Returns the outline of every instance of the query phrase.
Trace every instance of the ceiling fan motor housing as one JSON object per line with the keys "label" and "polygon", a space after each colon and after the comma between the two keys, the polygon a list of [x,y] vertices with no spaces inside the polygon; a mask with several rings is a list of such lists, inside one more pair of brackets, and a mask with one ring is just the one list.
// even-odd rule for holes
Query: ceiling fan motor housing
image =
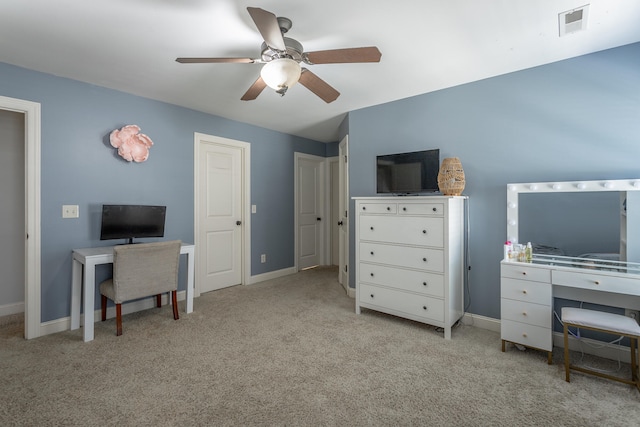
{"label": "ceiling fan motor housing", "polygon": [[296,40],[287,37],[283,37],[286,48],[286,52],[282,52],[275,50],[271,49],[265,42],[262,43],[261,48],[261,59],[265,62],[269,62],[274,59],[283,58],[289,58],[299,62],[303,61],[303,52],[304,52],[302,44]]}

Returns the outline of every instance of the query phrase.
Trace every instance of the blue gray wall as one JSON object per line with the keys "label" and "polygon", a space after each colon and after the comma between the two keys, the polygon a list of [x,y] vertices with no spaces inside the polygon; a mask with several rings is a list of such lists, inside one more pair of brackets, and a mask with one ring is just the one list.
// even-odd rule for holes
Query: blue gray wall
{"label": "blue gray wall", "polygon": [[[348,116],[350,196],[375,196],[375,156],[384,153],[440,148],[441,158],[460,157],[466,176],[465,194],[469,196],[470,216],[470,312],[494,318],[500,318],[499,266],[506,237],[506,183],[514,182],[640,178],[640,43],[626,46],[455,87],[390,103],[351,112]],[[353,269],[350,283],[355,284]],[[355,227],[351,217],[351,231]]]}
{"label": "blue gray wall", "polygon": [[[103,203],[128,203],[167,205],[166,238],[193,242],[194,194],[194,131],[251,143],[251,203],[259,206],[251,221],[252,236],[251,275],[288,268],[294,266],[294,151],[325,157],[327,144],[292,136],[108,89],[0,63],[0,95],[41,103],[42,122],[41,197],[42,322],[70,315],[71,249],[111,244],[99,239],[100,210]],[[135,164],[124,162],[109,144],[108,136],[111,131],[127,124],[137,124],[155,142],[145,163]],[[80,211],[80,219],[61,219],[62,204],[78,204]],[[259,258],[260,253],[269,253],[269,262],[261,265]],[[105,268],[98,272],[98,280],[111,274]],[[185,286],[184,273],[181,277],[181,289]]]}

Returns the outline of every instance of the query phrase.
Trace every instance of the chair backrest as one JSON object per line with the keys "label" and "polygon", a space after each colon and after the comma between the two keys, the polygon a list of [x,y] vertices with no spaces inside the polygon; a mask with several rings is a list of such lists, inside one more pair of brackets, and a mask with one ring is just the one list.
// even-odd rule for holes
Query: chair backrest
{"label": "chair backrest", "polygon": [[180,254],[181,240],[114,246],[113,283],[116,303],[176,290],[178,282],[178,270]]}

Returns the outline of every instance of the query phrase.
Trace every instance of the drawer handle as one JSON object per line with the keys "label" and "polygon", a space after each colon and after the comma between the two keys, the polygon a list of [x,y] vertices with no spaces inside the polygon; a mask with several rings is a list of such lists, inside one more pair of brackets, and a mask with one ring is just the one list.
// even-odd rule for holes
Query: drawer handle
{"label": "drawer handle", "polygon": [[425,310],[427,310],[427,306],[423,306],[423,310],[427,311]]}
{"label": "drawer handle", "polygon": [[362,210],[366,210],[366,207],[364,206],[363,205]]}
{"label": "drawer handle", "polygon": [[423,258],[423,262],[427,262],[427,258]]}
{"label": "drawer handle", "polygon": [[433,212],[437,212],[437,208],[435,207],[432,208]]}
{"label": "drawer handle", "polygon": [[403,207],[403,211],[407,211],[407,208],[405,207]]}
{"label": "drawer handle", "polygon": [[595,283],[597,285],[601,284],[599,283],[601,282],[596,280]]}
{"label": "drawer handle", "polygon": [[370,297],[373,298],[374,298],[374,294],[370,294]]}
{"label": "drawer handle", "polygon": [[525,338],[528,336],[526,335],[528,334],[524,333],[521,335]]}
{"label": "drawer handle", "polygon": [[427,286],[427,282],[425,282],[427,281],[423,282],[423,286],[427,287],[425,286]]}
{"label": "drawer handle", "polygon": [[523,316],[527,316],[527,312],[523,312],[522,314]]}
{"label": "drawer handle", "polygon": [[374,277],[374,273],[370,273],[370,276],[373,277]]}
{"label": "drawer handle", "polygon": [[373,257],[374,253],[373,250],[372,252],[371,250],[370,255],[372,255]]}
{"label": "drawer handle", "polygon": [[385,208],[388,210],[386,211],[390,211],[390,207]]}
{"label": "drawer handle", "polygon": [[522,292],[523,294],[527,294],[527,290],[523,290]]}
{"label": "drawer handle", "polygon": [[427,234],[427,230],[423,230],[423,232],[422,230],[423,234]]}
{"label": "drawer handle", "polygon": [[527,275],[527,273],[526,272],[522,272],[522,275]]}

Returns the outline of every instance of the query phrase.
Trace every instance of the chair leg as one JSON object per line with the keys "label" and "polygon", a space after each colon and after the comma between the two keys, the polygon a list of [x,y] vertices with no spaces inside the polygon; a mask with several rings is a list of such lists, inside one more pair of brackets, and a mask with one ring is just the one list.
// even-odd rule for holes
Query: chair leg
{"label": "chair leg", "polygon": [[568,327],[567,323],[564,323],[564,354],[565,374],[565,378],[566,382],[570,382],[570,374],[569,351],[568,328]]}
{"label": "chair leg", "polygon": [[102,321],[106,321],[107,301],[107,297],[103,295],[101,295],[101,319]]}
{"label": "chair leg", "polygon": [[178,306],[177,301],[177,290],[175,290],[171,292],[172,301],[173,309],[174,320],[178,320],[179,318]]}
{"label": "chair leg", "polygon": [[121,304],[116,304],[116,321],[117,331],[116,335],[121,337],[122,333],[122,321]]}
{"label": "chair leg", "polygon": [[157,294],[156,297],[156,304],[157,308],[161,308],[161,294]]}

